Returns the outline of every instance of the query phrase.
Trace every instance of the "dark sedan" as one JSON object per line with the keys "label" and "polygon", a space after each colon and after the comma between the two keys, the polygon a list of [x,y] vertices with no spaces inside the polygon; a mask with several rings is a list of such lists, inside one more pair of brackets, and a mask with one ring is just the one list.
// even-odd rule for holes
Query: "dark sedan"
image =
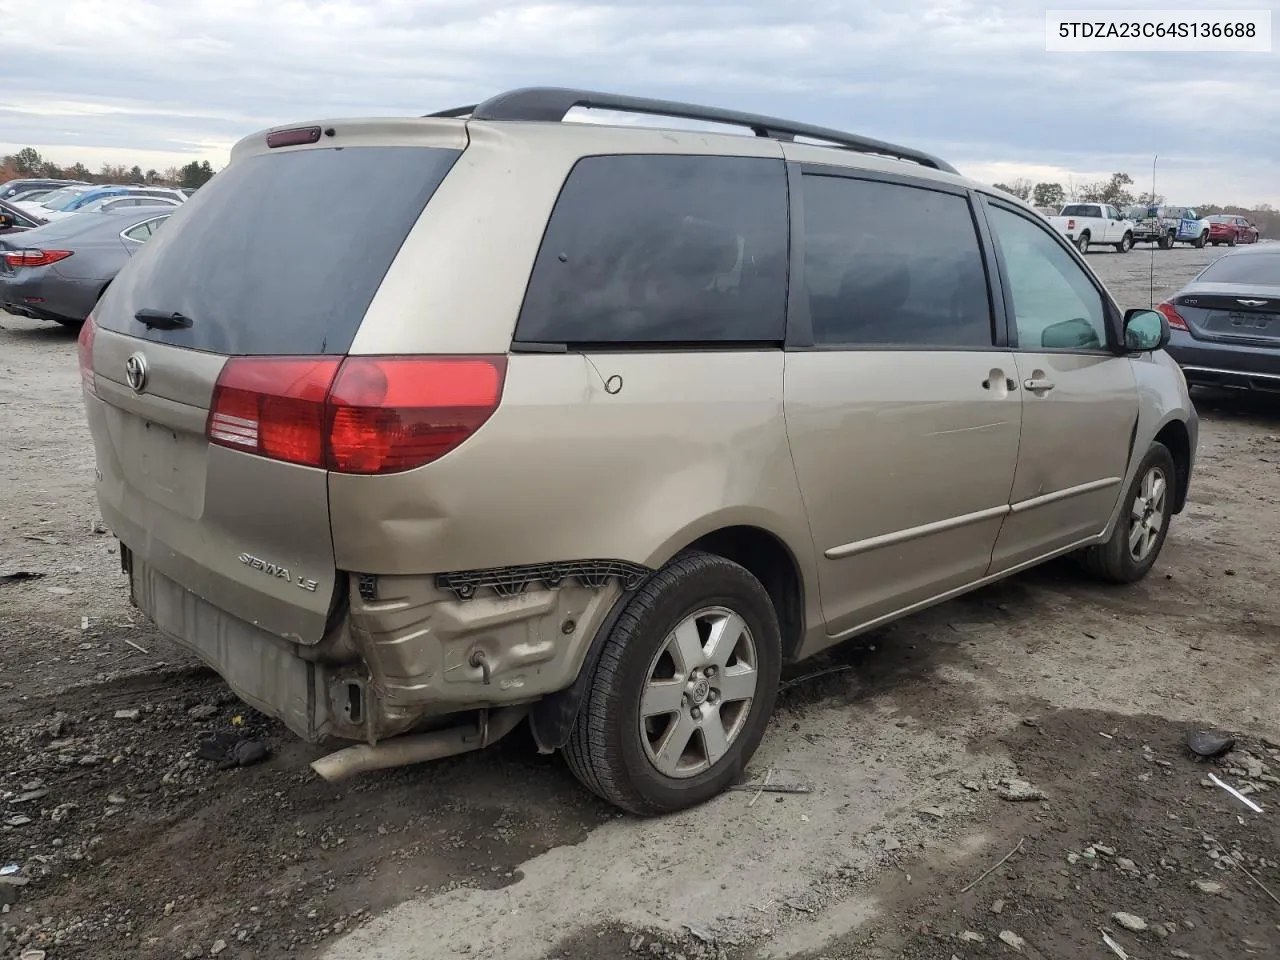
{"label": "dark sedan", "polygon": [[170,207],[137,207],[81,214],[12,236],[0,237],[0,308],[15,314],[76,327],[83,322],[115,275],[176,208]]}
{"label": "dark sedan", "polygon": [[6,201],[0,199],[0,235],[20,232],[36,228],[49,222],[30,213],[23,212]]}
{"label": "dark sedan", "polygon": [[1207,217],[1210,224],[1209,242],[1216,246],[1223,243],[1234,246],[1238,243],[1245,244],[1256,243],[1259,239],[1259,230],[1243,216],[1224,214]]}
{"label": "dark sedan", "polygon": [[1280,393],[1280,244],[1265,244],[1232,251],[1208,266],[1174,297],[1158,306],[1171,326],[1171,340],[1166,349],[1182,368],[1188,384]]}

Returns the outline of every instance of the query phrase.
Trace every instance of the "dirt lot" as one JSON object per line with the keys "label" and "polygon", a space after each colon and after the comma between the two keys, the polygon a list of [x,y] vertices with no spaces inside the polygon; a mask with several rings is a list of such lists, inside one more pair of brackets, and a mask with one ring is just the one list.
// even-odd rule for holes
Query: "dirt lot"
{"label": "dirt lot", "polygon": [[[1176,521],[1157,572],[1137,588],[1102,590],[1057,564],[927,612],[794,669],[751,776],[804,787],[806,793],[731,792],[706,807],[659,821],[635,822],[586,797],[555,758],[538,757],[522,733],[486,753],[332,786],[316,780],[305,764],[316,754],[250,710],[131,615],[111,537],[101,529],[90,492],[94,458],[81,418],[73,334],[0,314],[0,573],[40,575],[0,585],[0,863],[22,867],[0,883],[0,958],[40,949],[49,960],[186,957],[405,960],[412,958],[847,958],[1115,958],[1104,934],[1131,958],[1280,956],[1280,828],[1272,802],[1280,785],[1280,594],[1274,587],[1280,568],[1280,405],[1203,395],[1199,469],[1188,511]],[[273,748],[266,763],[226,770],[195,755],[201,734],[245,731]],[[1146,251],[1089,256],[1126,306],[1146,306],[1149,257]],[[1213,764],[1194,762],[1181,743],[1186,731],[1216,725],[1241,737],[1235,753]],[[1156,297],[1177,287],[1217,252],[1156,252]],[[1250,792],[1266,812],[1257,815],[1206,778],[1211,773]]]}

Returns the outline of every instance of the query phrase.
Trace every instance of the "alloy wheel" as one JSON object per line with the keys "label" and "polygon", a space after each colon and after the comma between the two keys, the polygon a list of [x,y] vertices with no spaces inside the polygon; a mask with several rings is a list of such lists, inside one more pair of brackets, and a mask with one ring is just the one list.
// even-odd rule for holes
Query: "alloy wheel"
{"label": "alloy wheel", "polygon": [[1158,541],[1165,519],[1165,511],[1168,485],[1164,471],[1158,467],[1152,467],[1143,478],[1138,493],[1131,506],[1128,547],[1131,558],[1137,563],[1142,563],[1151,553]]}
{"label": "alloy wheel", "polygon": [[686,617],[670,632],[650,664],[640,699],[639,731],[646,755],[655,768],[666,777],[682,779],[702,774],[722,759],[746,726],[759,679],[756,642],[742,617],[726,607],[705,608]]}

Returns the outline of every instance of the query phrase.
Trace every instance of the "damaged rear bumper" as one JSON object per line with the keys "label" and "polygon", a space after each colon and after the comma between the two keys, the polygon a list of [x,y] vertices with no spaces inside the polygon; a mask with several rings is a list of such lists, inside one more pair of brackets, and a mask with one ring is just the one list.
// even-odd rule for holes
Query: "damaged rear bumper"
{"label": "damaged rear bumper", "polygon": [[121,558],[135,604],[166,636],[217,671],[240,698],[264,714],[278,719],[300,738],[313,742],[337,739],[370,743],[439,723],[452,715],[530,703],[573,684],[595,634],[617,597],[645,571],[629,564],[568,564],[563,577],[524,577],[516,588],[488,577],[472,577],[471,589],[458,590],[458,582],[445,576],[343,577],[347,595],[340,597],[324,639],[316,645],[299,645],[228,614],[140,560],[121,543]]}

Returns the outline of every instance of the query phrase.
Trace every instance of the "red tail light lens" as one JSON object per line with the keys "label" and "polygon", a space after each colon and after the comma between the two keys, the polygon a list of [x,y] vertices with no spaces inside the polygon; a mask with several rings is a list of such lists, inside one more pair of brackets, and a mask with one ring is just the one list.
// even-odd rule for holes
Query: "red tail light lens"
{"label": "red tail light lens", "polygon": [[300,358],[254,357],[228,359],[215,387],[207,429],[209,439],[215,443],[278,460],[318,467],[324,466],[324,431],[327,393],[340,364],[340,358]]}
{"label": "red tail light lens", "polygon": [[1166,301],[1159,304],[1156,309],[1165,316],[1171,328],[1177,329],[1189,332],[1188,326],[1186,320],[1179,314],[1171,303]]}
{"label": "red tail light lens", "polygon": [[93,347],[96,330],[96,325],[91,314],[83,324],[78,336],[77,352],[83,388],[90,394],[95,394],[95,388],[93,362]]}
{"label": "red tail light lens", "polygon": [[226,363],[214,392],[207,430],[211,442],[274,459],[355,474],[384,474],[411,470],[440,458],[470,437],[498,409],[505,377],[506,357],[423,358],[232,358]]}
{"label": "red tail light lens", "polygon": [[72,256],[73,251],[57,250],[23,249],[25,250],[7,251],[0,255],[11,268],[47,266]]}
{"label": "red tail light lens", "polygon": [[506,357],[392,358],[350,357],[344,362],[331,391],[330,468],[340,472],[370,474],[399,472],[432,462],[460,445],[494,414],[500,400],[505,373]]}
{"label": "red tail light lens", "polygon": [[1075,219],[1068,219],[1067,230],[1075,230]]}

